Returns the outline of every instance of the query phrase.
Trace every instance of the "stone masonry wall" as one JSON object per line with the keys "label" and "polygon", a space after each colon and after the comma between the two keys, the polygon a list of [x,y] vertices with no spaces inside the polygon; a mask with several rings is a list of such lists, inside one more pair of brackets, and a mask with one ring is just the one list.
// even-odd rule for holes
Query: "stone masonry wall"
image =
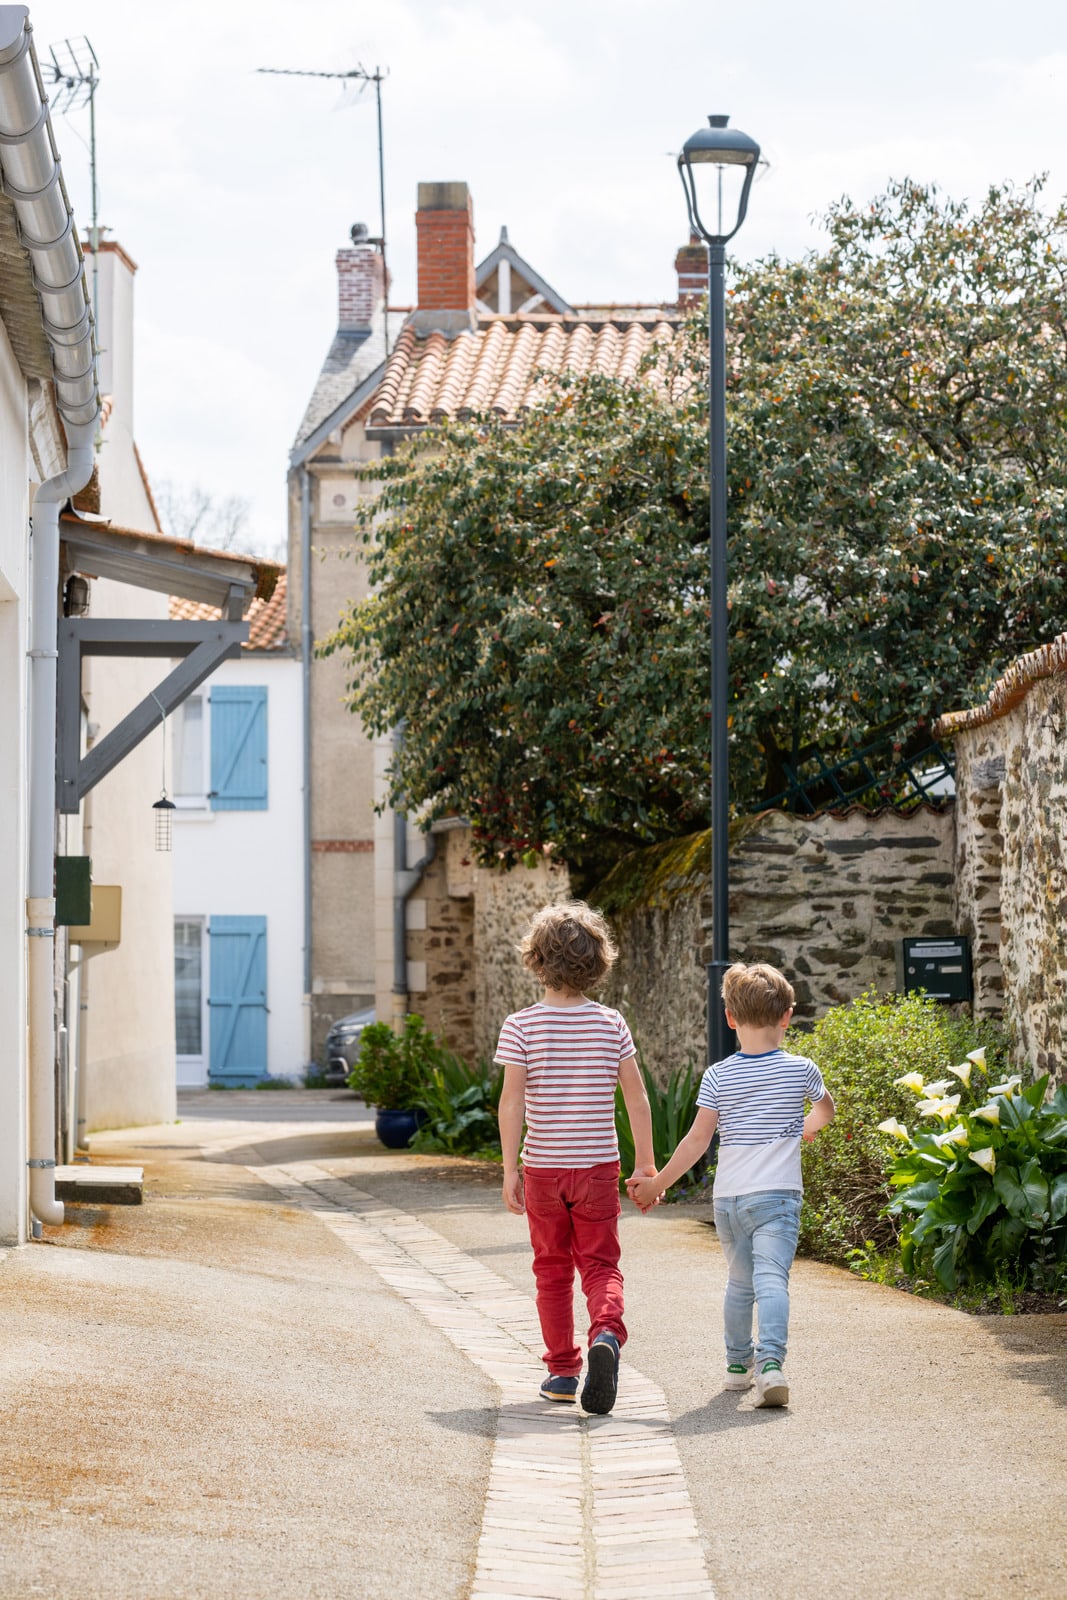
{"label": "stone masonry wall", "polygon": [[434,833],[437,853],[408,904],[409,1005],[422,1016],[430,1029],[463,1059],[473,1060],[476,1054],[474,1032],[475,994],[473,867],[470,854],[470,834],[467,828]]}
{"label": "stone masonry wall", "polygon": [[1067,676],[1061,675],[1034,685],[1021,706],[1009,716],[1010,738],[1004,780],[1000,830],[1004,840],[1001,878],[1002,956],[1009,1019],[1020,1056],[1059,1082],[1067,1075],[1067,846],[1063,837],[1067,821]]}
{"label": "stone masonry wall", "polygon": [[[938,936],[953,932],[952,877],[953,813],[924,809],[905,818],[897,814],[799,817],[776,811],[738,821],[731,830],[730,884],[731,954],[737,960],[769,962],[785,971],[797,990],[797,1020],[810,1023],[829,1006],[853,999],[870,986],[887,993],[895,988],[895,940],[905,936]],[[702,1064],[705,1057],[705,963],[710,956],[709,907],[705,893],[710,852],[707,834],[672,847],[636,854],[649,858],[649,883],[623,906],[618,901],[619,872],[603,885],[603,898],[618,932],[621,958],[604,999],[623,1008],[653,1070],[660,1076],[687,1060]]]}
{"label": "stone masonry wall", "polygon": [[[731,834],[731,951],[736,959],[769,961],[788,972],[798,992],[798,1019],[811,1022],[829,1006],[853,998],[871,985],[884,992],[895,988],[895,939],[908,935],[939,936],[953,931],[952,879],[953,823],[951,810],[940,814],[925,809],[907,818],[896,815],[800,818],[777,812],[735,822]],[[567,872],[548,863],[507,873],[474,866],[468,830],[455,829],[424,880],[428,936],[417,948],[427,963],[427,998],[411,1000],[463,1055],[489,1059],[504,1015],[536,1000],[538,990],[521,966],[516,947],[533,910],[569,897]],[[629,856],[589,899],[605,908],[617,933],[621,958],[601,998],[625,1011],[652,1069],[661,1075],[688,1060],[702,1064],[705,1053],[705,971],[708,937],[706,892],[709,858],[707,833]],[[461,917],[457,904],[472,908]]]}
{"label": "stone masonry wall", "polygon": [[1004,978],[1001,960],[1001,877],[1003,850],[1001,810],[1007,747],[1007,725],[999,720],[956,740],[956,788],[955,911],[957,930],[971,938],[975,1013],[1000,1018],[1004,1008]]}

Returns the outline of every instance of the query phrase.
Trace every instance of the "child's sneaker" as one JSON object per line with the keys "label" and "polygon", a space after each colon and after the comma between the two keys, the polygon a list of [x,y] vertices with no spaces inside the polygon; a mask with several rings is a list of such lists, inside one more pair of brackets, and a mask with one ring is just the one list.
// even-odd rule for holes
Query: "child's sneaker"
{"label": "child's sneaker", "polygon": [[746,1390],[753,1385],[753,1362],[744,1363],[730,1363],[727,1367],[723,1387],[727,1390],[741,1391]]}
{"label": "child's sneaker", "polygon": [[779,1362],[773,1359],[764,1362],[755,1375],[756,1393],[756,1407],[777,1407],[789,1405],[789,1387]]}
{"label": "child's sneaker", "polygon": [[578,1380],[577,1376],[557,1376],[553,1375],[546,1378],[540,1387],[540,1395],[547,1400],[559,1402],[575,1402],[577,1396]]}
{"label": "child's sneaker", "polygon": [[608,1415],[613,1408],[617,1394],[619,1358],[619,1344],[614,1335],[606,1332],[598,1335],[589,1349],[587,1374],[581,1397],[582,1406],[589,1414]]}

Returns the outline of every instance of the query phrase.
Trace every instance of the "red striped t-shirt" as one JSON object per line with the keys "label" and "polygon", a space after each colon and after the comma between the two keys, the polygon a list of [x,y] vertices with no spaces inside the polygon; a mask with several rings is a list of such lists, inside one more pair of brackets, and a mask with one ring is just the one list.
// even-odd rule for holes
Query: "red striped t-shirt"
{"label": "red striped t-shirt", "polygon": [[526,1069],[525,1112],[527,1130],[521,1157],[525,1166],[547,1168],[584,1168],[619,1159],[614,1115],[615,1095],[620,1063],[636,1053],[628,1026],[618,1012],[591,1000],[573,1006],[551,1006],[541,1002],[505,1018],[495,1055],[496,1063],[520,1065]]}

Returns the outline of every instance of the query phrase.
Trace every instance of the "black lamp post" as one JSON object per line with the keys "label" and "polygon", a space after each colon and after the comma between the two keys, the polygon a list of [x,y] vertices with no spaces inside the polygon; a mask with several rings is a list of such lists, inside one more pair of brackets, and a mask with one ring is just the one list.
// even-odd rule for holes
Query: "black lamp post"
{"label": "black lamp post", "polygon": [[728,833],[729,810],[728,723],[727,500],[725,378],[725,246],[743,224],[761,147],[745,133],[728,127],[728,117],[719,115],[687,140],[678,159],[692,229],[707,242],[709,263],[710,575],[711,704],[712,958],[707,968],[707,1023],[709,1064],[729,1054],[735,1046],[727,1026],[721,998],[723,974],[729,962]]}

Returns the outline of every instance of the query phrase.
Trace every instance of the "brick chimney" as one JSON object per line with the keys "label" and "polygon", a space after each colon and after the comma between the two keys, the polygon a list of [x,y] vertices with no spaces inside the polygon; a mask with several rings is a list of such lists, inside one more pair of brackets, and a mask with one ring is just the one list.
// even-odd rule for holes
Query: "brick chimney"
{"label": "brick chimney", "polygon": [[707,248],[696,233],[691,233],[689,244],[679,249],[675,259],[675,266],[678,277],[678,304],[682,307],[694,306],[708,291],[708,263]]}
{"label": "brick chimney", "polygon": [[463,331],[474,331],[477,327],[473,211],[467,183],[459,182],[419,183],[416,219],[418,266],[418,306],[411,320],[418,334],[439,331],[450,337]]}
{"label": "brick chimney", "polygon": [[339,250],[336,257],[339,302],[338,315],[338,330],[343,331],[365,331],[370,329],[384,298],[385,284],[382,255],[376,247],[369,244],[357,243],[352,247]]}

